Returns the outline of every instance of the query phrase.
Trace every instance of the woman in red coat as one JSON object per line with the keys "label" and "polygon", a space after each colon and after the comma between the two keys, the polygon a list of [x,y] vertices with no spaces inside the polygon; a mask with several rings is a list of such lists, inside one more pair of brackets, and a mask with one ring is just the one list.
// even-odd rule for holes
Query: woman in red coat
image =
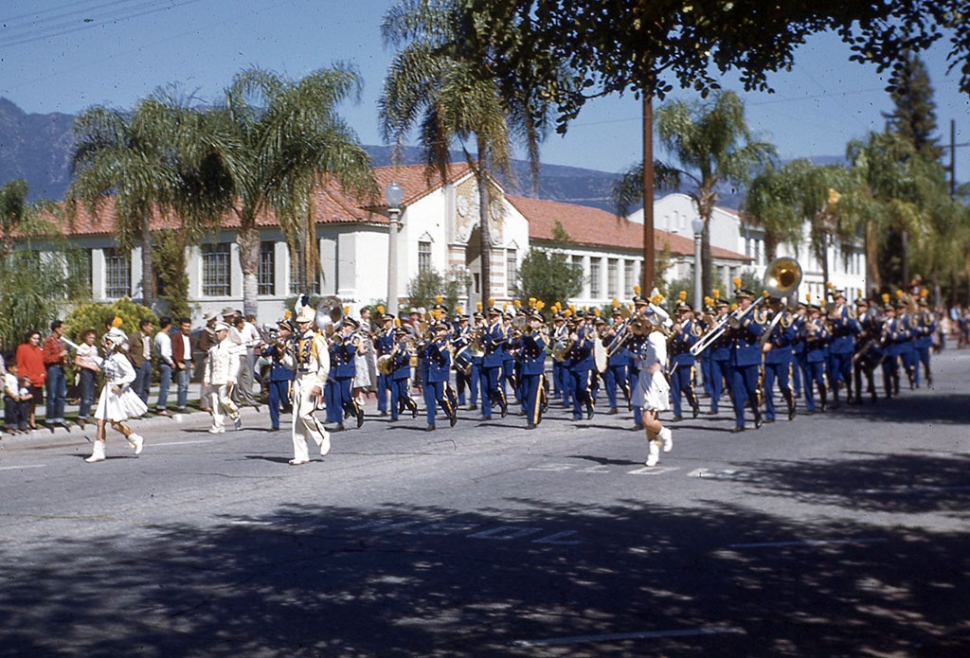
{"label": "woman in red coat", "polygon": [[33,398],[30,405],[28,422],[31,429],[37,429],[35,422],[35,408],[37,403],[42,403],[46,373],[41,346],[41,333],[35,330],[28,333],[23,344],[19,345],[16,352],[16,359],[20,377],[26,376],[30,381]]}

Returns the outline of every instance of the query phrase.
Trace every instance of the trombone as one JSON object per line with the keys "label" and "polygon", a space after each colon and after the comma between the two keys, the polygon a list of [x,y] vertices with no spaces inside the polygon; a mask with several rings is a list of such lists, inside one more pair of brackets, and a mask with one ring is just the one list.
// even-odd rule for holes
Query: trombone
{"label": "trombone", "polygon": [[[802,277],[802,268],[796,260],[786,257],[779,257],[770,262],[766,269],[763,279],[763,287],[770,297],[788,297],[800,284]],[[709,332],[690,348],[690,352],[694,357],[698,356],[722,336],[732,322],[739,322],[750,312],[766,300],[766,296],[762,295],[743,312],[740,308],[727,315]]]}

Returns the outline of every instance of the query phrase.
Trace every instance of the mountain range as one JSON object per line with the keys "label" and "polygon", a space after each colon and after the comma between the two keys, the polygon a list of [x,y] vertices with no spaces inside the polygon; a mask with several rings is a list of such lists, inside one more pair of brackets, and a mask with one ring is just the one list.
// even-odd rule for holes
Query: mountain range
{"label": "mountain range", "polygon": [[[70,184],[74,116],[60,113],[42,114],[28,114],[6,98],[0,98],[0,186],[12,179],[23,178],[29,183],[29,201],[44,199],[62,200]],[[612,212],[616,209],[610,201],[610,187],[619,174],[568,166],[542,164],[540,168],[538,198],[593,207]],[[513,164],[514,180],[502,180],[508,192],[529,197],[529,164],[518,159]],[[375,166],[390,165],[391,149],[385,146],[365,146]],[[736,191],[721,194],[719,205],[736,209],[742,200],[742,194]],[[421,150],[412,146],[404,152],[404,164],[423,163]],[[464,160],[464,155],[457,151],[453,153],[453,160]]]}

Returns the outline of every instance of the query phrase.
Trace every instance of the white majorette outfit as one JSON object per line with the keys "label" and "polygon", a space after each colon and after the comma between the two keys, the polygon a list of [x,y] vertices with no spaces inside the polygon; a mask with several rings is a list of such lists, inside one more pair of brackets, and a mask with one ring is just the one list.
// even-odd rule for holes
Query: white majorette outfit
{"label": "white majorette outfit", "polygon": [[306,305],[297,315],[295,322],[297,326],[296,338],[287,347],[283,364],[295,371],[292,392],[293,412],[292,437],[294,456],[289,463],[293,465],[301,465],[309,462],[308,439],[312,439],[319,447],[321,455],[326,455],[331,448],[330,435],[313,415],[316,409],[330,370],[329,350],[325,336],[313,329],[314,309]]}
{"label": "white majorette outfit", "polygon": [[667,343],[666,336],[656,328],[659,322],[652,329],[643,344],[637,358],[639,370],[637,385],[633,395],[633,401],[642,408],[644,423],[648,441],[648,455],[646,466],[655,466],[659,461],[661,444],[665,453],[672,449],[672,432],[661,424],[658,418],[659,412],[670,410],[670,388],[662,369],[667,361]]}
{"label": "white majorette outfit", "polygon": [[97,422],[96,438],[91,456],[85,460],[92,463],[105,460],[106,424],[110,423],[112,428],[120,432],[125,436],[136,455],[142,453],[144,438],[133,432],[122,422],[132,417],[138,417],[147,412],[147,406],[129,385],[137,378],[129,358],[120,351],[127,339],[126,334],[115,328],[108,331],[102,339],[107,354],[100,365],[105,377],[105,383],[94,415]]}
{"label": "white majorette outfit", "polygon": [[241,427],[241,421],[238,408],[231,398],[232,387],[236,384],[236,379],[239,369],[239,349],[227,338],[228,326],[222,322],[215,324],[215,334],[218,342],[210,348],[203,377],[203,385],[211,389],[211,407],[213,423],[208,432],[215,434],[223,433],[226,414],[232,419],[237,430]]}

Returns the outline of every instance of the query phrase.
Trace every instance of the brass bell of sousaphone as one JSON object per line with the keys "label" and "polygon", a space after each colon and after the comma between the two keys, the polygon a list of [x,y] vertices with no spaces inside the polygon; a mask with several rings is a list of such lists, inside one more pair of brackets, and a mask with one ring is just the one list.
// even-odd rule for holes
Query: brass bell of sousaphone
{"label": "brass bell of sousaphone", "polygon": [[314,321],[317,327],[328,336],[331,336],[340,325],[344,317],[342,303],[338,297],[334,296],[328,296],[319,303],[316,310]]}
{"label": "brass bell of sousaphone", "polygon": [[792,293],[800,284],[802,277],[802,268],[796,260],[786,257],[779,257],[770,262],[767,267],[763,279],[763,286],[770,296],[781,298],[790,297]]}

